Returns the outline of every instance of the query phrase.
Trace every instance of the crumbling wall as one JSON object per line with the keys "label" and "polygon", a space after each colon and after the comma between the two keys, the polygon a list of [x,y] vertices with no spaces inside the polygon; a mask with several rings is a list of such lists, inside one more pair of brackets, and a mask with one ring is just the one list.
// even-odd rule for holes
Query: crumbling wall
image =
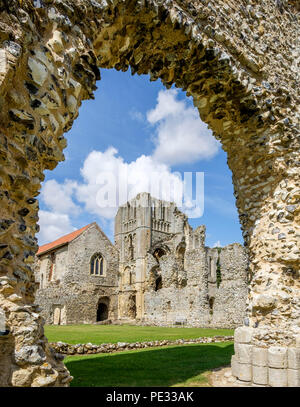
{"label": "crumbling wall", "polygon": [[[145,296],[145,321],[158,325],[170,325],[182,321],[188,326],[219,328],[234,328],[242,324],[246,314],[246,303],[248,291],[247,270],[247,257],[245,249],[239,244],[232,244],[220,250],[216,248],[212,249],[202,247],[189,250],[185,253],[186,286],[181,289],[178,283],[179,275],[173,251],[169,256],[163,256],[160,260],[160,267],[162,278],[162,289],[155,291],[153,285],[148,284]],[[217,283],[217,262],[220,262],[221,276],[221,283]],[[214,268],[214,275],[210,274]]]}
{"label": "crumbling wall", "polygon": [[248,292],[248,280],[247,276],[248,268],[248,261],[245,249],[239,243],[235,243],[221,248],[219,255],[219,263],[220,267],[221,281],[217,288],[217,282],[215,283],[214,298],[213,305],[211,311],[211,318],[210,323],[212,327],[236,327],[242,325],[246,316],[246,312]]}
{"label": "crumbling wall", "polygon": [[174,287],[164,288],[158,291],[147,291],[145,294],[145,321],[146,323],[160,326],[173,325],[177,323],[184,324],[187,326],[191,326],[206,327],[205,314],[207,314],[206,306],[201,295],[202,290],[197,287],[186,286],[185,288],[179,289]]}
{"label": "crumbling wall", "polygon": [[[118,276],[118,251],[100,229],[96,225],[92,225],[69,244],[64,250],[64,263],[60,275],[60,279],[55,278],[58,274],[60,264],[57,265],[57,273],[52,280],[47,282],[45,288],[39,289],[36,294],[36,302],[42,309],[41,314],[49,325],[53,323],[53,315],[54,309],[58,306],[65,307],[66,318],[64,322],[68,324],[89,323],[96,323],[97,308],[100,297],[106,296],[110,299],[108,319],[116,319],[118,306],[117,298]],[[90,260],[95,253],[101,253],[105,261],[104,276],[95,276],[90,274]],[[58,248],[57,252],[62,254],[62,249]],[[47,257],[46,253],[43,257]]]}

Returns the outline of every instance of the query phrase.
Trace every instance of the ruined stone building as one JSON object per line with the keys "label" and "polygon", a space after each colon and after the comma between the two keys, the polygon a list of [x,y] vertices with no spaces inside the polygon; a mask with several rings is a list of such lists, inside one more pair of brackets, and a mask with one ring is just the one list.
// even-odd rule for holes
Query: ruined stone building
{"label": "ruined stone building", "polygon": [[117,249],[110,241],[96,223],[92,223],[53,242],[40,247],[37,253],[36,270],[39,287],[36,296],[36,301],[43,309],[43,315],[47,323],[62,324],[91,323],[98,320],[113,319],[117,318],[118,253]]}
{"label": "ruined stone building", "polygon": [[235,327],[242,323],[246,308],[247,286],[247,260],[243,247],[239,244],[235,243],[222,248],[209,248],[205,246],[205,226],[200,226],[194,230],[188,223],[187,216],[178,210],[175,204],[153,198],[147,193],[140,193],[135,198],[119,208],[115,220],[115,246],[111,243],[95,222],[40,248],[37,254],[36,267],[36,279],[39,283],[36,301],[43,309],[42,313],[47,323],[60,324],[91,323],[108,320],[158,325],[182,324],[205,327]]}

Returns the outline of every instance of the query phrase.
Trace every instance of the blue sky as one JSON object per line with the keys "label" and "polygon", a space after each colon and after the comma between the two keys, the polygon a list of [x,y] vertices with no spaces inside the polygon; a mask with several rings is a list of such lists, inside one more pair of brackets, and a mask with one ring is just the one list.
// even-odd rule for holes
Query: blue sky
{"label": "blue sky", "polygon": [[[200,121],[197,110],[193,106],[191,98],[187,98],[183,91],[173,88],[167,92],[159,80],[151,83],[148,76],[131,76],[130,71],[124,73],[113,70],[101,70],[101,80],[97,83],[98,89],[95,93],[95,100],[84,101],[79,111],[79,116],[75,121],[71,130],[65,135],[68,141],[68,146],[64,151],[66,160],[58,165],[54,171],[46,171],[40,197],[39,225],[41,229],[38,235],[39,244],[44,244],[91,222],[96,221],[113,241],[113,220],[116,207],[100,208],[97,192],[102,181],[104,173],[118,174],[120,184],[125,182],[123,178],[128,171],[131,188],[134,183],[136,192],[145,191],[150,174],[163,174],[164,178],[178,186],[182,184],[176,173],[192,172],[194,177],[196,172],[204,172],[204,211],[202,217],[190,218],[189,223],[194,227],[204,223],[207,229],[206,245],[213,246],[217,243],[223,246],[233,242],[243,242],[233,192],[231,173],[227,165],[225,154],[204,123]],[[195,195],[195,182],[192,190]],[[137,173],[139,178],[134,181]]]}

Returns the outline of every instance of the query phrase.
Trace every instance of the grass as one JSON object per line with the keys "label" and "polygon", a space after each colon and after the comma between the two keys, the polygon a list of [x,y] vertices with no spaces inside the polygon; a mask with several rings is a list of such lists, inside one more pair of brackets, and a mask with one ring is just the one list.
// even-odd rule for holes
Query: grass
{"label": "grass", "polygon": [[102,344],[100,343],[136,342],[162,340],[191,339],[202,337],[211,337],[217,335],[233,335],[234,330],[226,329],[213,329],[191,328],[175,328],[143,326],[119,325],[74,325],[58,326],[53,325],[49,326],[45,326],[45,334],[50,343],[60,341],[72,344],[85,343]]}
{"label": "grass", "polygon": [[185,386],[192,387],[198,387],[209,386],[208,375],[210,370],[219,367],[228,365],[234,352],[232,342],[224,343],[198,344],[145,349],[134,351],[127,351],[109,354],[81,356],[70,356],[65,359],[65,363],[74,379],[71,383],[71,387],[122,387],[126,386],[131,387],[148,387],[152,386],[167,387]]}

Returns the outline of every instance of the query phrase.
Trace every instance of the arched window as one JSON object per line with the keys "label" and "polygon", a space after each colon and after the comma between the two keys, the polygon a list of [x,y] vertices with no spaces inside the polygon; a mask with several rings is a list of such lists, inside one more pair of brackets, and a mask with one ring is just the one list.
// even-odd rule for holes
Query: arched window
{"label": "arched window", "polygon": [[157,291],[161,289],[162,287],[162,278],[163,277],[159,276],[156,278],[155,285],[155,291]]}
{"label": "arched window", "polygon": [[185,245],[181,244],[180,243],[177,247],[176,252],[177,262],[177,266],[178,264],[179,269],[184,270],[184,266],[185,252]]}
{"label": "arched window", "polygon": [[91,275],[100,276],[104,276],[105,271],[104,262],[103,256],[101,254],[97,253],[92,256],[90,263],[90,273]]}
{"label": "arched window", "polygon": [[126,267],[124,270],[123,277],[123,284],[127,285],[131,285],[133,281],[132,278],[132,273],[130,267]]}
{"label": "arched window", "polygon": [[156,259],[159,260],[162,256],[166,255],[166,251],[162,248],[156,248],[153,254]]}
{"label": "arched window", "polygon": [[131,234],[129,235],[128,246],[128,256],[130,260],[133,260],[134,258],[134,252],[133,239]]}

